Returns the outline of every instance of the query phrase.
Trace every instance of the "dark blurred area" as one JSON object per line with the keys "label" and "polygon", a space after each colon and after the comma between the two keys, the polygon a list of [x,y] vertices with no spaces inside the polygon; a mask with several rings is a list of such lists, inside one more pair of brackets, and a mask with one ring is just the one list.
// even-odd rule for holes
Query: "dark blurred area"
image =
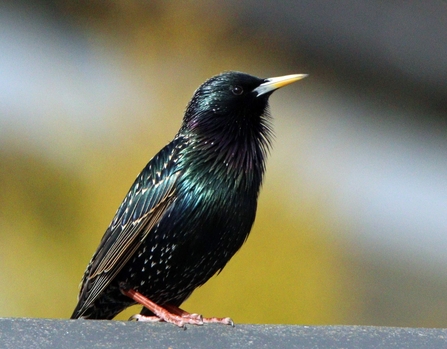
{"label": "dark blurred area", "polygon": [[[445,276],[447,239],[447,7],[446,1],[421,2],[343,1],[226,1],[167,2],[159,1],[22,1],[0,3],[0,285],[0,316],[68,318],[75,305],[80,277],[114,213],[134,179],[146,163],[178,131],[185,106],[196,88],[206,79],[224,70],[238,70],[262,77],[306,72],[309,77],[271,97],[276,139],[268,164],[266,181],[262,190],[256,223],[247,242],[221,274],[196,291],[184,305],[185,310],[215,316],[230,316],[238,323],[341,324],[428,327],[447,327],[447,280]],[[125,319],[139,310],[134,307],[118,318]]]}

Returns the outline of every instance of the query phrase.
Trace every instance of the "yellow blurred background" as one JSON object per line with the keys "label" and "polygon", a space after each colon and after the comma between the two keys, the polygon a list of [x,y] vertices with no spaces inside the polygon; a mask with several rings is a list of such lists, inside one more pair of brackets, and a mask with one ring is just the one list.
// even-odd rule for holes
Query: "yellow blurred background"
{"label": "yellow blurred background", "polygon": [[[332,44],[347,45],[336,40],[337,29],[327,26],[326,42],[304,36],[315,30],[311,22],[293,18],[292,13],[311,12],[304,2],[289,3],[290,7],[277,7],[268,2],[247,2],[246,6],[236,7],[236,3],[137,1],[94,2],[25,2],[2,5],[9,41],[5,41],[0,67],[5,70],[0,125],[0,317],[69,318],[75,305],[80,279],[108,224],[135,177],[151,157],[174,136],[180,125],[184,109],[195,89],[206,79],[224,70],[238,70],[262,77],[308,72],[311,77],[272,95],[271,102],[276,138],[267,166],[267,176],[261,195],[256,223],[247,242],[221,273],[195,292],[183,306],[186,310],[208,316],[231,316],[236,323],[349,324],[408,326],[447,326],[447,283],[441,272],[443,264],[430,256],[401,252],[378,245],[370,249],[369,240],[361,240],[357,227],[366,224],[349,212],[344,216],[334,209],[339,188],[336,183],[312,181],[305,168],[312,166],[307,155],[316,151],[331,154],[330,146],[317,149],[312,146],[334,133],[349,148],[349,138],[359,135],[354,129],[344,134],[329,118],[332,113],[352,112],[351,122],[364,129],[372,129],[373,138],[397,123],[421,125],[413,116],[421,114],[422,102],[412,98],[427,86],[398,75],[403,73],[388,67],[384,82],[377,78],[372,55],[351,51],[334,56]],[[437,129],[446,108],[437,104],[435,92],[429,104],[430,123]],[[370,118],[378,104],[391,115],[377,128],[382,119]],[[359,104],[371,109],[367,116],[355,112]],[[124,319],[140,310],[132,307],[117,318]],[[286,23],[295,23],[301,31],[287,30]],[[328,168],[320,168],[332,178],[339,178]],[[345,12],[340,8],[339,21],[343,24]],[[390,80],[397,83],[387,90]]]}

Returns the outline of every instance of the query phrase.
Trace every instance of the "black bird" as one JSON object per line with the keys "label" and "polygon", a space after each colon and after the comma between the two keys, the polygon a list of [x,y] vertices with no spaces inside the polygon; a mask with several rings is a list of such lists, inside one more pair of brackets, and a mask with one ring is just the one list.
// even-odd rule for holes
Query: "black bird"
{"label": "black bird", "polygon": [[77,305],[71,318],[100,319],[111,319],[127,307],[138,303],[144,306],[141,313],[132,318],[142,321],[165,321],[181,326],[188,324],[202,325],[205,321],[232,324],[231,318],[204,318],[200,315],[188,313],[179,308],[194,290],[223,268],[248,237],[255,218],[258,196],[265,168],[265,162],[272,136],[268,106],[268,98],[274,90],[308,76],[300,74],[264,79],[237,72],[226,72],[209,79],[197,89],[187,107],[180,130],[171,142],[152,158],[136,179],[117,211],[113,220],[104,235],[83,276]]}

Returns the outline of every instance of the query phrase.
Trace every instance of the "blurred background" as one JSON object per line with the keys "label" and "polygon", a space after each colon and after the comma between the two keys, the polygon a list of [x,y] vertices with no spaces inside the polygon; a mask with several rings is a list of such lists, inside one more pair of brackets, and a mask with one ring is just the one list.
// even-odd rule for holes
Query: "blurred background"
{"label": "blurred background", "polygon": [[[80,279],[108,224],[138,173],[155,153],[173,138],[179,127],[185,106],[196,88],[209,77],[226,70],[238,70],[262,77],[305,72],[311,76],[274,94],[270,100],[276,136],[259,205],[258,216],[249,240],[217,278],[213,278],[184,304],[184,309],[208,316],[230,316],[238,323],[341,324],[429,327],[447,327],[447,19],[447,2],[443,1],[255,1],[194,1],[176,2],[127,0],[123,1],[3,1],[0,6],[0,317],[69,318],[75,305]],[[126,319],[140,309],[133,307],[117,318]]]}

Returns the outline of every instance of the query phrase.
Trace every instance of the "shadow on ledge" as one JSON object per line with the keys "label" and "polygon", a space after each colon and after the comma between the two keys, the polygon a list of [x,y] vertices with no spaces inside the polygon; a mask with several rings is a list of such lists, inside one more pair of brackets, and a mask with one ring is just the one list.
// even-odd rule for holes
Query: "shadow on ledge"
{"label": "shadow on ledge", "polygon": [[447,348],[447,329],[392,328],[388,327],[334,326],[253,325],[238,325],[234,328],[222,325],[189,326],[187,331],[165,323],[147,323],[111,321],[38,319],[14,318],[0,318],[0,348],[67,348],[161,348],[165,349],[190,348],[301,348],[347,348],[360,349],[379,348],[415,348],[420,349]]}

